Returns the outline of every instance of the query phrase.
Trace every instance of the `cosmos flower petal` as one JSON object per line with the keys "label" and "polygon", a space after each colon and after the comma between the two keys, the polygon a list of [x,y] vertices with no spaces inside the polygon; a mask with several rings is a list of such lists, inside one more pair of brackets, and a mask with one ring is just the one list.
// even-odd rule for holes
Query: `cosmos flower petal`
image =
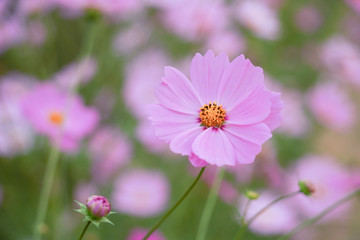
{"label": "cosmos flower petal", "polygon": [[[162,83],[158,85],[155,89],[155,93],[158,100],[161,104],[167,108],[180,112],[190,114],[194,114],[194,110],[195,110],[194,106],[189,105],[188,103],[184,101],[182,97],[178,95],[172,90],[168,84],[163,81]],[[196,108],[199,109],[199,105],[197,105]]]}
{"label": "cosmos flower petal", "polygon": [[191,66],[191,74],[190,72],[192,82],[195,88],[199,94],[201,98],[203,104],[207,103],[210,101],[217,101],[217,93],[222,76],[226,68],[229,64],[229,60],[226,54],[223,53],[215,57],[214,53],[210,50],[203,56],[197,53],[192,61]]}
{"label": "cosmos flower petal", "polygon": [[258,123],[262,121],[268,117],[270,113],[271,104],[271,100],[272,92],[265,90],[264,85],[259,85],[243,102],[231,110],[227,112],[227,118],[226,120],[228,123],[240,125],[248,125]]}
{"label": "cosmos flower petal", "polygon": [[191,164],[195,167],[204,167],[208,165],[208,163],[204,160],[201,159],[193,153],[192,152],[189,156],[189,160]]}
{"label": "cosmos flower petal", "polygon": [[193,85],[187,77],[182,73],[176,69],[168,66],[164,70],[165,78],[162,79],[173,91],[175,93],[180,97],[181,97],[183,101],[187,103],[188,105],[198,109],[197,106],[201,105],[200,97],[199,96]]}
{"label": "cosmos flower petal", "polygon": [[195,140],[192,146],[194,154],[198,156],[200,159],[204,159],[207,163],[212,164],[219,166],[228,165],[232,165],[232,166],[236,164],[235,152],[232,144],[222,131],[218,128],[210,127],[201,133]]}
{"label": "cosmos flower petal", "polygon": [[151,114],[149,118],[152,122],[152,123],[155,128],[155,133],[159,138],[164,140],[168,142],[180,133],[187,130],[191,128],[198,127],[199,123],[196,116],[179,112],[174,111],[166,108],[158,104],[153,104],[148,107],[149,112]]}
{"label": "cosmos flower petal", "polygon": [[229,111],[244,101],[254,90],[258,85],[263,83],[264,77],[263,71],[260,67],[255,67],[250,61],[249,59],[245,59],[244,55],[241,55],[233,60],[230,64],[226,69],[221,79],[218,91],[218,103],[224,106],[226,106],[226,110]]}
{"label": "cosmos flower petal", "polygon": [[230,124],[223,128],[221,129],[225,132],[229,132],[237,137],[247,141],[253,143],[260,145],[262,144],[272,136],[271,132],[269,128],[266,124],[262,123],[258,124],[250,125],[243,126],[239,125],[234,125]]}
{"label": "cosmos flower petal", "polygon": [[255,143],[242,139],[242,135],[238,136],[239,132],[237,131],[228,131],[224,130],[224,133],[232,145],[236,154],[236,164],[249,164],[253,162],[257,154],[259,154],[261,150],[261,143]]}
{"label": "cosmos flower petal", "polygon": [[278,127],[280,125],[282,117],[281,111],[283,107],[283,102],[280,97],[281,97],[281,94],[279,93],[274,93],[273,91],[271,98],[271,107],[269,116],[264,120],[264,122],[270,129],[272,131]]}
{"label": "cosmos flower petal", "polygon": [[181,133],[177,135],[171,140],[170,144],[170,148],[173,152],[184,155],[189,155],[192,151],[192,146],[193,142],[198,135],[203,131],[203,127],[199,126],[195,126],[197,127],[192,128]]}

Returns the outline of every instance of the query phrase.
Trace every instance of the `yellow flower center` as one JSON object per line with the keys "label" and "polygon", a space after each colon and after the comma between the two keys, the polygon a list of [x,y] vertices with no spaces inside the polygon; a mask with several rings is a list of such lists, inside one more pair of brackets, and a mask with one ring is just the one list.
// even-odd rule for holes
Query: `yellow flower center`
{"label": "yellow flower center", "polygon": [[208,127],[219,127],[223,124],[225,120],[226,112],[222,107],[222,105],[218,106],[216,102],[209,102],[209,104],[205,104],[201,109],[200,107],[200,111],[199,115],[201,120],[201,125]]}
{"label": "yellow flower center", "polygon": [[57,111],[52,111],[49,115],[49,121],[54,124],[57,125],[61,125],[64,121],[64,117],[62,113]]}

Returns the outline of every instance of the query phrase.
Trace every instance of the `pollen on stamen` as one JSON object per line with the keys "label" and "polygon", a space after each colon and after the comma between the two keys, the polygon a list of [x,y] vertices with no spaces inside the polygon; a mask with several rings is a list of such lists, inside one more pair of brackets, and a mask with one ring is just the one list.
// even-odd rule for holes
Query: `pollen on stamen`
{"label": "pollen on stamen", "polygon": [[57,111],[54,111],[49,114],[49,121],[54,124],[56,125],[60,125],[64,122],[64,118],[63,114]]}
{"label": "pollen on stamen", "polygon": [[215,102],[209,102],[209,104],[205,104],[201,109],[200,107],[200,111],[199,115],[201,120],[201,125],[208,127],[219,127],[223,124],[225,120],[226,112],[222,107],[222,105],[217,105],[217,103]]}

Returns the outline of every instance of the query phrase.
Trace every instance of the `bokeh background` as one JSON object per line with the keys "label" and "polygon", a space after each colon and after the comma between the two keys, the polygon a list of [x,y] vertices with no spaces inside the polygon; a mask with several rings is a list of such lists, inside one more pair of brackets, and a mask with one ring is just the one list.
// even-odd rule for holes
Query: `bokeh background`
{"label": "bokeh background", "polygon": [[[89,228],[84,239],[139,239],[181,195],[191,183],[199,170],[191,166],[186,158],[171,153],[167,145],[156,138],[147,117],[147,105],[156,101],[152,88],[161,81],[164,66],[175,66],[188,76],[192,57],[198,52],[204,54],[211,48],[215,53],[226,52],[231,59],[242,54],[264,69],[266,85],[270,90],[281,92],[284,104],[282,125],[275,131],[273,138],[264,145],[261,153],[252,165],[227,168],[219,193],[219,199],[213,213],[206,239],[233,239],[240,226],[239,221],[244,204],[243,191],[250,189],[260,192],[260,198],[250,205],[249,215],[276,197],[297,190],[297,180],[310,180],[318,189],[312,198],[297,196],[278,205],[261,216],[251,227],[245,239],[272,239],[286,232],[359,186],[360,182],[360,126],[359,122],[360,90],[360,0],[309,0],[297,1],[275,0],[17,0],[0,0],[0,240],[31,239],[46,165],[52,144],[60,144],[60,155],[43,231],[45,239],[76,239],[84,226],[81,215],[73,210],[78,207],[74,200],[85,202],[89,194],[101,194],[108,197],[116,214],[109,217],[115,224]],[[154,239],[194,239],[209,190],[218,169],[209,166],[200,183],[183,204],[161,227]],[[316,225],[296,235],[293,239],[358,239],[360,232],[359,207],[355,200],[334,212]],[[65,119],[69,128],[66,142],[57,143],[53,128]],[[74,109],[62,116],[50,111],[54,106]],[[46,112],[56,115],[45,117]]]}

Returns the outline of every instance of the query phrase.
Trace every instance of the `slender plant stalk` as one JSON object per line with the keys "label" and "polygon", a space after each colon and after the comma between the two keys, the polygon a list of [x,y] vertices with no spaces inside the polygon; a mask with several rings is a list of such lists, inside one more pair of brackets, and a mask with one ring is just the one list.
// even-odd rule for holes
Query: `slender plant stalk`
{"label": "slender plant stalk", "polygon": [[279,240],[286,240],[288,239],[305,228],[313,224],[314,224],[320,220],[325,216],[338,207],[343,204],[360,194],[360,189],[359,189],[355,191],[346,196],[339,200],[334,203],[319,214],[314,217],[309,219],[305,221],[295,228],[289,232],[289,233],[278,238],[276,239]]}
{"label": "slender plant stalk", "polygon": [[259,216],[266,211],[272,206],[278,202],[284,199],[286,199],[294,196],[300,193],[300,191],[296,191],[286,195],[281,196],[271,202],[260,210],[253,216],[248,220],[247,225],[248,226]]}
{"label": "slender plant stalk", "polygon": [[286,199],[294,196],[301,192],[300,191],[296,191],[286,195],[281,196],[277,198],[268,204],[260,210],[246,222],[244,218],[243,219],[241,227],[235,237],[234,240],[241,240],[246,231],[249,225],[258,217],[266,211],[272,206],[278,202],[284,199]]}
{"label": "slender plant stalk", "polygon": [[83,230],[81,234],[78,239],[78,240],[82,240],[83,236],[84,236],[87,229],[91,223],[91,221],[88,221]]}
{"label": "slender plant stalk", "polygon": [[41,225],[43,224],[45,219],[48,206],[51,189],[53,183],[54,177],[56,171],[56,167],[60,154],[59,150],[58,149],[54,144],[51,149],[48,161],[45,172],[44,180],[43,181],[43,185],[40,197],[35,223],[34,233],[33,236],[33,240],[40,240],[42,236],[42,232],[40,230]]}
{"label": "slender plant stalk", "polygon": [[170,216],[171,214],[183,201],[195,186],[201,177],[205,169],[205,167],[203,167],[197,176],[194,181],[188,189],[182,196],[175,204],[159,221],[147,234],[143,239],[144,240],[148,239],[151,234],[166,220],[166,218]]}
{"label": "slender plant stalk", "polygon": [[246,224],[245,223],[246,216],[251,202],[251,199],[247,199],[244,209],[242,216],[241,215],[241,220],[242,224]]}
{"label": "slender plant stalk", "polygon": [[203,211],[199,226],[197,233],[196,240],[204,240],[206,236],[206,234],[210,220],[212,213],[216,203],[219,189],[220,189],[221,183],[223,179],[225,171],[226,170],[222,168],[218,170],[218,171],[207,200]]}

